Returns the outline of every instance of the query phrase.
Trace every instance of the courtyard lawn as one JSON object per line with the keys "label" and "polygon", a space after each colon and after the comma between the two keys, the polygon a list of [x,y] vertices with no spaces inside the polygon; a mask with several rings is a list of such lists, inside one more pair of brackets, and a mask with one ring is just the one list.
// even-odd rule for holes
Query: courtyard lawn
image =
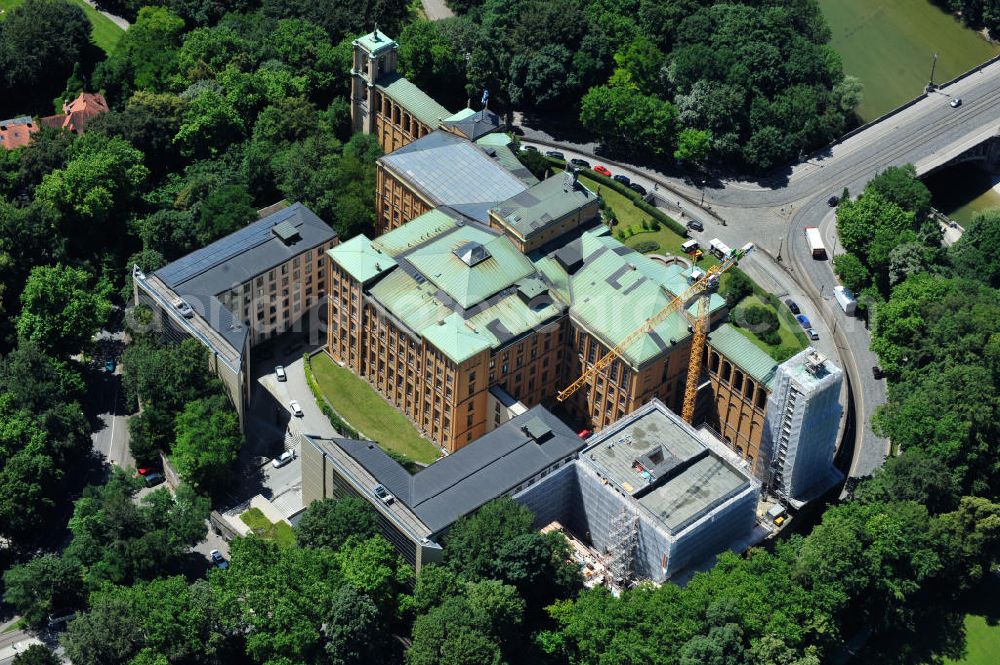
{"label": "courtyard lawn", "polygon": [[258,536],[266,540],[272,541],[282,547],[290,547],[295,545],[295,537],[292,527],[283,521],[276,524],[272,523],[258,508],[251,508],[240,515],[240,519]]}
{"label": "courtyard lawn", "polygon": [[777,345],[769,345],[759,338],[750,330],[737,326],[737,329],[755,345],[762,349],[777,361],[782,362],[807,346],[808,341],[798,324],[787,309],[782,307],[777,308],[756,295],[751,295],[737,304],[730,316],[730,320],[740,321],[740,310],[751,305],[760,306],[772,311],[776,314],[779,322],[779,335],[782,341]]}
{"label": "courtyard lawn", "polygon": [[933,54],[939,54],[934,77],[935,82],[945,82],[1000,53],[1000,46],[990,44],[978,34],[928,0],[818,0],[832,32],[831,44],[841,56],[846,74],[858,77],[864,85],[863,99],[858,108],[859,115],[867,122],[920,95],[929,80]]}
{"label": "courtyard lawn", "polygon": [[1000,651],[1000,626],[995,622],[989,623],[986,617],[970,614],[965,617],[964,624],[966,636],[966,654],[964,658],[956,661],[945,657],[944,662],[949,665],[988,665],[996,662],[997,655]]}
{"label": "courtyard lawn", "polygon": [[432,443],[423,437],[404,415],[391,405],[366,382],[355,375],[349,370],[340,367],[324,352],[312,357],[313,374],[320,388],[337,413],[363,434],[377,443],[385,450],[399,453],[417,462],[431,463],[439,457],[440,452]]}
{"label": "courtyard lawn", "polygon": [[[108,18],[82,0],[67,0],[79,6],[85,13],[92,26],[91,36],[95,44],[109,55],[125,32]],[[7,12],[22,4],[25,0],[0,0],[0,10]],[[0,14],[0,20],[2,20],[2,14]]]}

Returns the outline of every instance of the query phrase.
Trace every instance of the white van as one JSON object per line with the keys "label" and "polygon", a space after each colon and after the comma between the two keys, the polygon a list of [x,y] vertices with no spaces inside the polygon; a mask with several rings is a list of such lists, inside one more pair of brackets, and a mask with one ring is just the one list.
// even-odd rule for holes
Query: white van
{"label": "white van", "polygon": [[851,316],[855,314],[857,303],[856,299],[850,290],[843,286],[835,286],[834,291],[835,297],[838,303],[844,311],[846,315]]}
{"label": "white van", "polygon": [[681,250],[685,253],[690,253],[697,249],[698,249],[699,245],[698,241],[693,239],[685,242],[681,244]]}

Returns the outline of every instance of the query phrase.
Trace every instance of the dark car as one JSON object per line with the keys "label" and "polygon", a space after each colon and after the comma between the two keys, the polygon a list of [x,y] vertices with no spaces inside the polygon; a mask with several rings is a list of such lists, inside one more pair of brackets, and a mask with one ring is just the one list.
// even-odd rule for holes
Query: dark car
{"label": "dark car", "polygon": [[697,220],[689,220],[686,225],[688,229],[689,229],[701,232],[704,231],[704,226],[702,222]]}
{"label": "dark car", "polygon": [[633,182],[628,185],[630,189],[631,189],[642,196],[647,196],[647,190],[641,185],[637,183]]}
{"label": "dark car", "polygon": [[629,186],[631,182],[629,177],[620,174],[618,175],[614,175],[613,178],[616,181],[626,186]]}
{"label": "dark car", "polygon": [[545,152],[545,155],[549,157],[565,161],[565,155],[559,151],[550,150]]}
{"label": "dark car", "polygon": [[530,145],[522,145],[521,149],[524,151],[538,152],[538,148],[536,146]]}
{"label": "dark car", "polygon": [[144,477],[145,483],[147,487],[153,487],[162,483],[165,481],[164,475],[158,472],[147,473]]}
{"label": "dark car", "polygon": [[800,310],[797,304],[791,299],[787,299],[784,301],[789,310],[794,314],[799,314]]}
{"label": "dark car", "polygon": [[795,317],[798,322],[804,329],[808,329],[812,327],[810,322],[808,318],[803,314],[799,314]]}
{"label": "dark car", "polygon": [[874,379],[879,380],[883,378],[884,374],[882,369],[878,366],[872,366],[872,371]]}
{"label": "dark car", "polygon": [[839,204],[840,200],[839,196],[834,195],[828,198],[827,203],[829,207],[835,207]]}
{"label": "dark car", "polygon": [[213,549],[210,553],[211,560],[215,566],[221,570],[224,570],[228,569],[230,564],[218,550]]}
{"label": "dark car", "polygon": [[585,168],[589,169],[591,166],[589,162],[585,160],[577,158],[572,158],[569,162],[573,165],[581,168]]}

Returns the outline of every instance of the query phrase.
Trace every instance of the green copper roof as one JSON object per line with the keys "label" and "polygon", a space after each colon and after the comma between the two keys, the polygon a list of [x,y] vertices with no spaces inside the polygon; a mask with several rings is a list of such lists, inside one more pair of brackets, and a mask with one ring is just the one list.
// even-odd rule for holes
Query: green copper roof
{"label": "green copper roof", "polygon": [[[563,291],[556,277],[569,282],[571,317],[581,326],[600,339],[608,348],[612,348],[670,303],[687,285],[686,271],[678,265],[665,266],[626,247],[609,235],[586,232],[574,244],[574,252],[582,258],[582,264],[573,275],[569,276],[552,256],[539,260],[536,265],[552,284],[554,292],[561,295]],[[679,312],[670,316],[652,331],[626,349],[623,354],[631,365],[638,367],[667,352],[672,347],[688,337],[688,317]],[[716,294],[711,294],[708,308],[713,312],[724,306],[724,300]],[[688,310],[695,311],[696,302]]]}
{"label": "green copper roof", "polygon": [[758,382],[766,385],[769,389],[773,388],[774,377],[778,366],[777,362],[745,336],[732,324],[727,323],[720,326],[708,336],[708,344]]}
{"label": "green copper roof", "polygon": [[540,298],[530,306],[516,293],[512,293],[492,303],[466,320],[456,311],[437,297],[438,288],[428,281],[419,282],[405,271],[396,269],[369,290],[371,297],[383,308],[415,333],[421,336],[455,362],[459,363],[488,348],[497,348],[555,318],[562,314],[562,305],[550,299]]}
{"label": "green copper roof", "polygon": [[332,260],[342,267],[355,279],[363,283],[391,269],[396,266],[396,261],[389,255],[374,247],[371,241],[363,235],[358,235],[345,242],[338,245],[327,251]]}
{"label": "green copper roof", "polygon": [[597,196],[567,173],[560,173],[549,178],[510,198],[494,208],[492,212],[500,218],[523,239],[525,239],[587,206],[592,206],[597,215]]}
{"label": "green copper roof", "polygon": [[441,210],[436,208],[375,239],[374,244],[385,252],[395,257],[455,227],[458,222],[455,217]]}
{"label": "green copper roof", "polygon": [[[533,264],[516,249],[508,238],[492,234],[481,228],[470,225],[463,225],[408,254],[406,258],[425,278],[436,285],[465,309],[473,306],[535,272]],[[468,261],[462,258],[469,251],[482,253],[485,259]]]}
{"label": "green copper roof", "polygon": [[477,114],[473,109],[467,107],[463,109],[444,119],[445,122],[458,122],[467,119]]}
{"label": "green copper roof", "polygon": [[397,73],[393,73],[385,76],[376,81],[376,86],[411,113],[419,121],[433,130],[438,128],[441,120],[453,114],[411,82]]}
{"label": "green copper roof", "polygon": [[354,40],[353,44],[360,46],[373,55],[385,50],[396,46],[396,42],[383,33],[376,30],[371,33],[366,34]]}

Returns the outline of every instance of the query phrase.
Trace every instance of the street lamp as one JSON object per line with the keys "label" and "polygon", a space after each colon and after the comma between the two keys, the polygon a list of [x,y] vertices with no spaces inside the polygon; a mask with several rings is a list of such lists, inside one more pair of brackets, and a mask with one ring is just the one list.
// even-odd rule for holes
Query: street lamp
{"label": "street lamp", "polygon": [[936,65],[939,56],[938,52],[933,54],[932,66],[930,75],[930,79],[927,87],[928,91],[933,90],[934,88],[934,84],[933,82]]}

